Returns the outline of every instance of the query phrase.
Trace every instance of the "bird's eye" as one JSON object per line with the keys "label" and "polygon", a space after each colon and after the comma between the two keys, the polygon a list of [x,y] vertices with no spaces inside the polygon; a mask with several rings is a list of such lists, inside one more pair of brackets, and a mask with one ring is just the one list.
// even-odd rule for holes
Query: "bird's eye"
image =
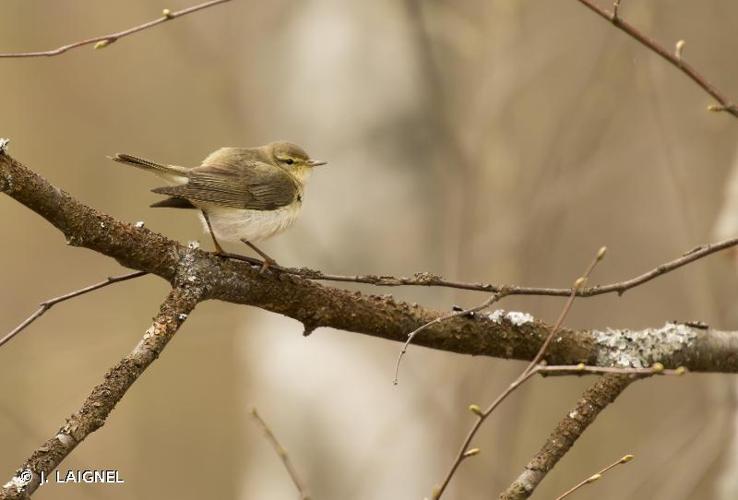
{"label": "bird's eye", "polygon": [[288,158],[284,160],[284,164],[285,163],[289,165],[292,165],[294,162],[295,161],[291,158]]}

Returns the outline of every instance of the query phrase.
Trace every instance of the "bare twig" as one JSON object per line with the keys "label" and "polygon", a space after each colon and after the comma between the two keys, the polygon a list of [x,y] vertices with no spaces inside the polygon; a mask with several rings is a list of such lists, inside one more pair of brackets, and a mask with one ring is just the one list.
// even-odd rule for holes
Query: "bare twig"
{"label": "bare twig", "polygon": [[602,410],[615,400],[632,382],[638,379],[628,375],[614,374],[608,374],[599,378],[593,386],[586,390],[573,409],[569,411],[552,432],[536,455],[530,460],[516,480],[499,496],[500,500],[521,500],[529,497],[547,474],[566,453],[584,432],[596,419]]}
{"label": "bare twig", "polygon": [[[271,269],[313,280],[324,281],[362,283],[385,287],[410,286],[445,287],[449,288],[496,293],[502,293],[506,295],[568,296],[575,292],[577,297],[589,297],[611,293],[621,295],[627,291],[693,262],[723,250],[738,246],[738,238],[731,238],[719,242],[700,245],[686,252],[677,258],[659,265],[655,268],[629,279],[604,285],[598,285],[579,289],[565,288],[531,287],[515,285],[499,285],[487,283],[472,283],[452,281],[429,273],[417,273],[412,277],[379,276],[375,275],[343,275],[327,274],[320,271],[303,268],[286,268],[272,265]],[[225,254],[228,257],[254,264],[261,264],[260,260],[249,257],[232,254]]]}
{"label": "bare twig", "polygon": [[259,414],[256,408],[252,408],[251,415],[262,430],[268,440],[281,460],[297,490],[301,500],[310,500],[310,497],[305,486],[290,459],[286,450],[279,442],[269,426],[262,418]]}
{"label": "bare twig", "polygon": [[185,282],[186,287],[177,287],[172,289],[160,309],[151,326],[133,350],[107,372],[103,381],[93,389],[79,410],[70,417],[56,435],[47,441],[33,453],[17,471],[13,478],[0,488],[0,499],[5,500],[27,499],[39,486],[43,477],[48,476],[78,444],[103,425],[115,406],[123,397],[127,391],[153,361],[158,358],[164,348],[203,296],[203,289]]}
{"label": "bare twig", "polygon": [[127,274],[114,277],[109,277],[103,281],[42,302],[36,311],[0,340],[0,347],[6,343],[40,317],[55,305],[59,303],[81,295],[85,294],[112,284],[128,280],[143,276],[149,273],[142,271],[137,271]]}
{"label": "bare twig", "polygon": [[453,318],[461,316],[468,316],[481,311],[487,308],[505,296],[504,290],[500,292],[492,294],[489,298],[479,305],[463,310],[459,310],[436,318],[428,322],[409,333],[406,340],[403,344],[397,359],[395,369],[395,374],[393,382],[394,386],[398,384],[399,371],[401,362],[409,346],[417,334],[426,329],[434,325]]}
{"label": "bare twig", "polygon": [[606,252],[606,247],[601,247],[593,260],[587,268],[583,276],[577,279],[573,287],[572,291],[555,324],[542,344],[537,353],[525,369],[489,406],[483,411],[476,405],[470,406],[470,410],[478,416],[477,420],[469,431],[441,485],[433,491],[432,499],[436,500],[440,498],[463,460],[473,455],[469,455],[469,445],[484,422],[492,413],[507,397],[536,373],[536,367],[543,358],[551,340],[563,323],[576,297],[576,291],[585,284],[597,264],[603,259]]}
{"label": "bare twig", "polygon": [[95,37],[67,44],[51,50],[13,53],[0,53],[0,58],[22,58],[35,57],[56,56],[75,48],[88,45],[95,44],[95,48],[103,48],[113,43],[122,38],[153,27],[160,24],[197,11],[230,1],[231,0],[213,0],[174,12],[164,9],[161,17],[125,30]]}
{"label": "bare twig", "polygon": [[617,466],[623,464],[630,462],[635,456],[629,454],[624,456],[617,461],[605,467],[595,474],[584,480],[579,483],[555,499],[558,500],[562,500],[566,497],[573,493],[577,490],[591,483],[601,479],[602,475]]}
{"label": "bare twig", "polygon": [[619,0],[613,6],[613,12],[609,12],[595,4],[592,0],[577,0],[603,18],[611,22],[618,28],[660,56],[681,71],[717,101],[720,105],[713,105],[708,108],[712,111],[725,111],[738,118],[738,107],[734,104],[691,65],[684,61],[679,53],[679,57],[665,48],[630,24],[622,19],[618,14]]}

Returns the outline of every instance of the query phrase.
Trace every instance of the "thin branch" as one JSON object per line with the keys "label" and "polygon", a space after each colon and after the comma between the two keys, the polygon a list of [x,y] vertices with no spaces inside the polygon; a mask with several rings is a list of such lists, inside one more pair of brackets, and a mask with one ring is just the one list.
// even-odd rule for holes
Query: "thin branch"
{"label": "thin branch", "polygon": [[623,392],[636,379],[628,375],[608,374],[600,378],[593,386],[586,390],[573,409],[560,421],[547,439],[540,451],[532,458],[518,477],[505,491],[500,494],[500,500],[521,500],[529,497],[547,474],[567,452],[590,425],[595,421],[599,414]]}
{"label": "thin branch", "polygon": [[85,294],[112,284],[128,280],[143,276],[149,273],[143,271],[138,271],[127,274],[113,277],[109,277],[105,280],[54,298],[42,302],[37,310],[4,337],[0,341],[0,347],[13,338],[55,305],[59,303],[81,295]]}
{"label": "thin branch", "polygon": [[[437,275],[425,272],[415,273],[413,277],[399,277],[387,275],[344,275],[328,274],[321,271],[307,268],[289,268],[271,264],[270,269],[315,281],[349,282],[388,287],[408,286],[441,287],[475,291],[491,292],[501,296],[497,299],[510,295],[557,296],[569,297],[573,292],[578,297],[586,298],[611,293],[622,295],[627,291],[653,280],[661,276],[718,252],[738,246],[738,237],[712,243],[702,244],[685,252],[679,257],[661,264],[654,268],[627,280],[577,289],[569,288],[532,287],[516,285],[499,285],[488,283],[475,283],[447,280]],[[252,257],[229,253],[224,253],[220,256],[258,266],[264,263],[260,260]],[[464,311],[458,311],[458,314],[451,314],[443,320],[466,315],[475,309]],[[432,320],[430,325],[423,325],[420,327],[424,329],[439,321]]]}
{"label": "thin branch", "polygon": [[[570,288],[531,287],[514,285],[498,285],[487,283],[469,283],[446,280],[439,276],[428,273],[417,273],[412,277],[404,277],[365,275],[356,275],[352,276],[328,274],[305,268],[284,268],[273,265],[274,269],[313,280],[362,283],[388,287],[403,286],[433,286],[485,292],[500,293],[507,295],[570,296],[574,290]],[[731,238],[719,242],[701,245],[686,252],[677,258],[662,264],[648,271],[627,280],[589,287],[583,287],[575,292],[578,297],[589,297],[611,293],[621,295],[627,291],[693,262],[723,250],[738,246],[738,238]],[[227,256],[254,263],[261,263],[256,259],[228,254]]]}
{"label": "thin branch", "polygon": [[45,51],[22,52],[16,53],[0,53],[0,58],[23,58],[34,57],[57,56],[72,49],[88,45],[95,44],[95,48],[103,48],[113,43],[122,38],[183,16],[201,10],[223,3],[231,0],[212,0],[207,2],[190,7],[177,11],[172,12],[168,9],[164,9],[161,17],[134,27],[121,31],[91,38],[75,42],[53,49]]}
{"label": "thin branch", "polygon": [[439,499],[445,491],[453,476],[463,460],[474,455],[469,448],[471,442],[484,422],[505,399],[535,374],[537,365],[543,358],[552,338],[558,331],[570,310],[576,295],[576,290],[584,285],[598,263],[605,257],[606,247],[601,247],[587,268],[583,276],[577,279],[573,287],[572,291],[555,324],[531,361],[518,377],[483,411],[474,404],[469,408],[478,418],[468,433],[440,487],[434,490],[432,497],[435,500]]}
{"label": "thin branch", "polygon": [[456,317],[467,316],[471,316],[475,313],[486,309],[505,296],[505,292],[499,292],[492,295],[482,303],[468,309],[459,310],[436,318],[422,325],[408,334],[407,339],[404,343],[396,361],[395,372],[393,383],[394,385],[398,384],[399,371],[401,362],[409,346],[417,334],[433,326],[442,322]]}
{"label": "thin branch", "polygon": [[115,406],[146,369],[160,354],[204,294],[203,288],[190,284],[199,280],[193,271],[184,276],[193,280],[185,279],[182,287],[173,288],[163,303],[151,326],[133,350],[107,372],[103,381],[93,389],[79,410],[66,420],[65,424],[58,433],[33,452],[19,469],[11,480],[0,488],[0,499],[5,500],[28,498],[40,485],[42,478],[47,477],[79,443],[103,425]]}
{"label": "thin branch", "polygon": [[555,499],[558,500],[562,500],[566,497],[573,493],[577,490],[587,485],[600,479],[607,472],[617,466],[623,464],[630,462],[635,456],[629,454],[624,456],[617,461],[605,467],[595,474],[584,480],[579,483]]}
{"label": "thin branch", "polygon": [[618,12],[619,1],[615,2],[613,12],[609,12],[595,4],[592,0],[577,0],[603,18],[609,21],[615,26],[660,56],[682,72],[717,101],[719,105],[707,108],[712,111],[725,111],[738,118],[738,107],[693,67],[684,60],[680,53],[673,53],[665,48],[630,24],[622,19]]}
{"label": "thin branch", "polygon": [[286,450],[279,442],[269,426],[258,413],[256,408],[252,408],[251,414],[254,419],[261,429],[281,460],[297,490],[301,500],[310,500],[310,497],[297,471],[292,463]]}

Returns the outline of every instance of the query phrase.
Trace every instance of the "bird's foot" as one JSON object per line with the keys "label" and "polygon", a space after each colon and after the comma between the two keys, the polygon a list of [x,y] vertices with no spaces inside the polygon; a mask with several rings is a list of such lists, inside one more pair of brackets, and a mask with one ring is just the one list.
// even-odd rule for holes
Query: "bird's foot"
{"label": "bird's foot", "polygon": [[260,270],[260,274],[264,273],[268,268],[273,267],[279,269],[280,267],[274,259],[247,240],[241,238],[241,241],[254,250],[258,254],[263,258],[262,265]]}
{"label": "bird's foot", "polygon": [[263,274],[266,270],[272,267],[276,268],[280,268],[280,267],[275,260],[269,257],[266,257],[262,262],[262,264],[260,269],[259,274]]}
{"label": "bird's foot", "polygon": [[242,255],[223,251],[216,251],[212,253],[219,257],[226,259],[238,260],[244,262],[254,265],[263,265],[264,261],[256,258]]}

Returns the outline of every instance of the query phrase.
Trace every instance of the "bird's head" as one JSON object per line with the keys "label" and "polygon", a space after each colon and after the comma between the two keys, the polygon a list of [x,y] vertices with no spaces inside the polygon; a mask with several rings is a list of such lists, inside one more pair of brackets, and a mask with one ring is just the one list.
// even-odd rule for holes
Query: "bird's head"
{"label": "bird's head", "polygon": [[306,180],[312,170],[313,167],[326,164],[327,162],[311,159],[304,149],[299,146],[292,143],[279,141],[271,143],[266,146],[267,153],[275,163],[295,176],[302,181]]}

